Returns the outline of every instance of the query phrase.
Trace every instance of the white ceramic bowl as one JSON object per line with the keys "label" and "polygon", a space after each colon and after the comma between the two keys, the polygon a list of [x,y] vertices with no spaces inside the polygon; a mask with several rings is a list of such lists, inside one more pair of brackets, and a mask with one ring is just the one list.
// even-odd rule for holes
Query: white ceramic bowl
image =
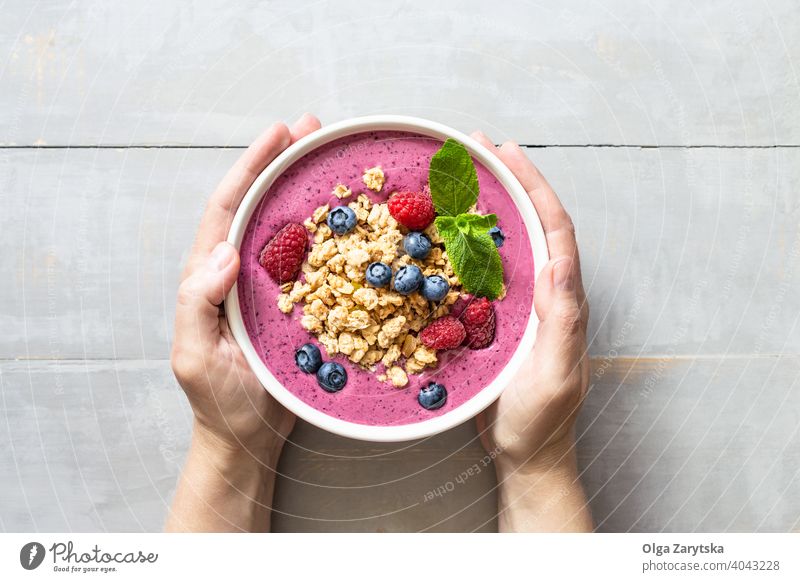
{"label": "white ceramic bowl", "polygon": [[[524,189],[508,168],[483,146],[468,136],[442,124],[419,118],[391,115],[380,115],[350,119],[329,125],[298,141],[283,152],[259,175],[245,196],[234,218],[227,240],[238,249],[251,216],[264,194],[278,177],[292,164],[311,151],[334,140],[353,134],[371,131],[405,131],[444,140],[450,137],[462,143],[474,158],[481,162],[506,188],[514,202],[526,226],[533,252],[536,278],[549,259],[544,232],[538,217]],[[532,304],[528,325],[514,354],[499,375],[471,399],[443,415],[417,423],[393,426],[374,426],[355,423],[335,418],[308,405],[285,388],[272,374],[259,357],[246,330],[240,310],[237,287],[235,284],[224,302],[229,325],[249,364],[264,387],[284,406],[299,417],[321,428],[343,436],[368,441],[391,442],[412,440],[443,432],[477,415],[498,397],[531,352],[534,343],[538,321]]]}

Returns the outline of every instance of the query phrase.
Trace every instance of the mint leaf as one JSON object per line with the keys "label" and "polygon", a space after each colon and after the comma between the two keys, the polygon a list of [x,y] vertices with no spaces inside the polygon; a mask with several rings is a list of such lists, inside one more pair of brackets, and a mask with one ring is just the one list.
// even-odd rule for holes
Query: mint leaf
{"label": "mint leaf", "polygon": [[432,199],[437,213],[442,216],[457,216],[466,212],[477,201],[479,189],[476,169],[470,155],[463,145],[452,138],[448,138],[439,150],[431,159],[429,170],[429,181]]}
{"label": "mint leaf", "polygon": [[443,232],[447,231],[449,232],[457,229],[455,218],[450,216],[437,216],[434,221],[436,227],[440,234],[444,238]]}
{"label": "mint leaf", "polygon": [[[480,221],[468,219],[466,233],[457,223],[465,215],[461,215],[455,218],[444,216],[436,217],[435,224],[440,235],[444,241],[446,250],[455,273],[466,290],[475,296],[496,299],[502,291],[503,279],[503,269],[501,260],[495,244],[486,231],[474,230],[471,226]],[[482,217],[472,214],[487,224],[491,222],[494,215]]]}
{"label": "mint leaf", "polygon": [[466,233],[482,234],[497,224],[497,217],[493,214],[488,215],[468,214],[460,214],[455,219],[455,223],[458,229]]}

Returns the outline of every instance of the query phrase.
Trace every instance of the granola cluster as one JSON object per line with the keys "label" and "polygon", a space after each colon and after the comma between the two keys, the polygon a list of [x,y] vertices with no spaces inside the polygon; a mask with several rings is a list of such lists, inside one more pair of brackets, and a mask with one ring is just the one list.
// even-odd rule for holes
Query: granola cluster
{"label": "granola cluster", "polygon": [[[285,284],[277,300],[279,310],[289,314],[297,303],[303,309],[301,325],[317,337],[330,356],[341,354],[366,369],[378,372],[378,363],[384,367],[377,378],[400,388],[408,384],[408,374],[414,374],[437,363],[436,351],[422,344],[418,338],[419,332],[432,320],[447,314],[460,295],[461,286],[444,249],[442,240],[432,224],[425,231],[434,245],[425,260],[413,259],[402,250],[403,229],[390,214],[386,203],[373,203],[362,193],[347,205],[355,212],[358,222],[353,232],[336,237],[326,223],[329,206],[325,205],[316,209],[303,225],[313,236],[313,244],[303,265],[304,280]],[[425,276],[439,274],[448,280],[451,288],[444,300],[438,303],[429,303],[418,293],[404,296],[389,288],[373,288],[365,281],[366,267],[376,260],[392,266],[393,272],[407,264],[416,264]],[[343,185],[337,185],[333,192],[339,199],[349,196],[350,189]],[[364,181],[368,187],[376,186],[365,174]],[[380,171],[381,187],[384,175]]]}
{"label": "granola cluster", "polygon": [[378,193],[382,188],[385,182],[385,175],[380,165],[366,170],[362,178],[365,185],[371,190]]}

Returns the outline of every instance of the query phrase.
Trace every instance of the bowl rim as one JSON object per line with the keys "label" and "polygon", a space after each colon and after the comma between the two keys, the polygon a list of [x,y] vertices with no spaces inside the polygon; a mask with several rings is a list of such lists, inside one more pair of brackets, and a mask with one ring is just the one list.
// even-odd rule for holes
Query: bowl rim
{"label": "bowl rim", "polygon": [[[403,131],[443,140],[453,138],[462,143],[474,158],[486,167],[506,188],[525,224],[534,259],[534,281],[538,278],[549,258],[544,230],[527,192],[513,174],[494,154],[468,135],[440,123],[417,117],[384,114],[351,118],[328,125],[308,135],[291,145],[273,160],[257,177],[244,196],[235,214],[226,240],[239,250],[250,218],[270,186],[292,164],[311,151],[342,137],[370,131]],[[225,310],[230,330],[263,387],[280,403],[297,416],[318,427],[341,436],[372,442],[402,442],[428,437],[450,429],[474,417],[495,401],[506,387],[532,350],[539,322],[532,299],[527,327],[508,363],[491,382],[463,404],[437,417],[411,424],[385,426],[360,424],[336,418],[307,404],[283,386],[260,359],[246,330],[239,305],[237,280],[225,298]]]}

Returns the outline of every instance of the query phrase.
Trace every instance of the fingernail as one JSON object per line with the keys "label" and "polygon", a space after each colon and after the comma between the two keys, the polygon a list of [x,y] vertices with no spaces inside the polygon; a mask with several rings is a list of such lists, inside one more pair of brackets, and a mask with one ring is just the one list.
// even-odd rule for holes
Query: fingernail
{"label": "fingernail", "polygon": [[230,264],[234,257],[234,248],[228,243],[224,241],[217,244],[213,250],[209,258],[210,265],[216,270],[221,271],[224,269]]}
{"label": "fingernail", "polygon": [[574,289],[574,279],[572,265],[572,260],[568,258],[561,258],[556,261],[553,266],[553,278],[554,288],[565,291],[570,291]]}

